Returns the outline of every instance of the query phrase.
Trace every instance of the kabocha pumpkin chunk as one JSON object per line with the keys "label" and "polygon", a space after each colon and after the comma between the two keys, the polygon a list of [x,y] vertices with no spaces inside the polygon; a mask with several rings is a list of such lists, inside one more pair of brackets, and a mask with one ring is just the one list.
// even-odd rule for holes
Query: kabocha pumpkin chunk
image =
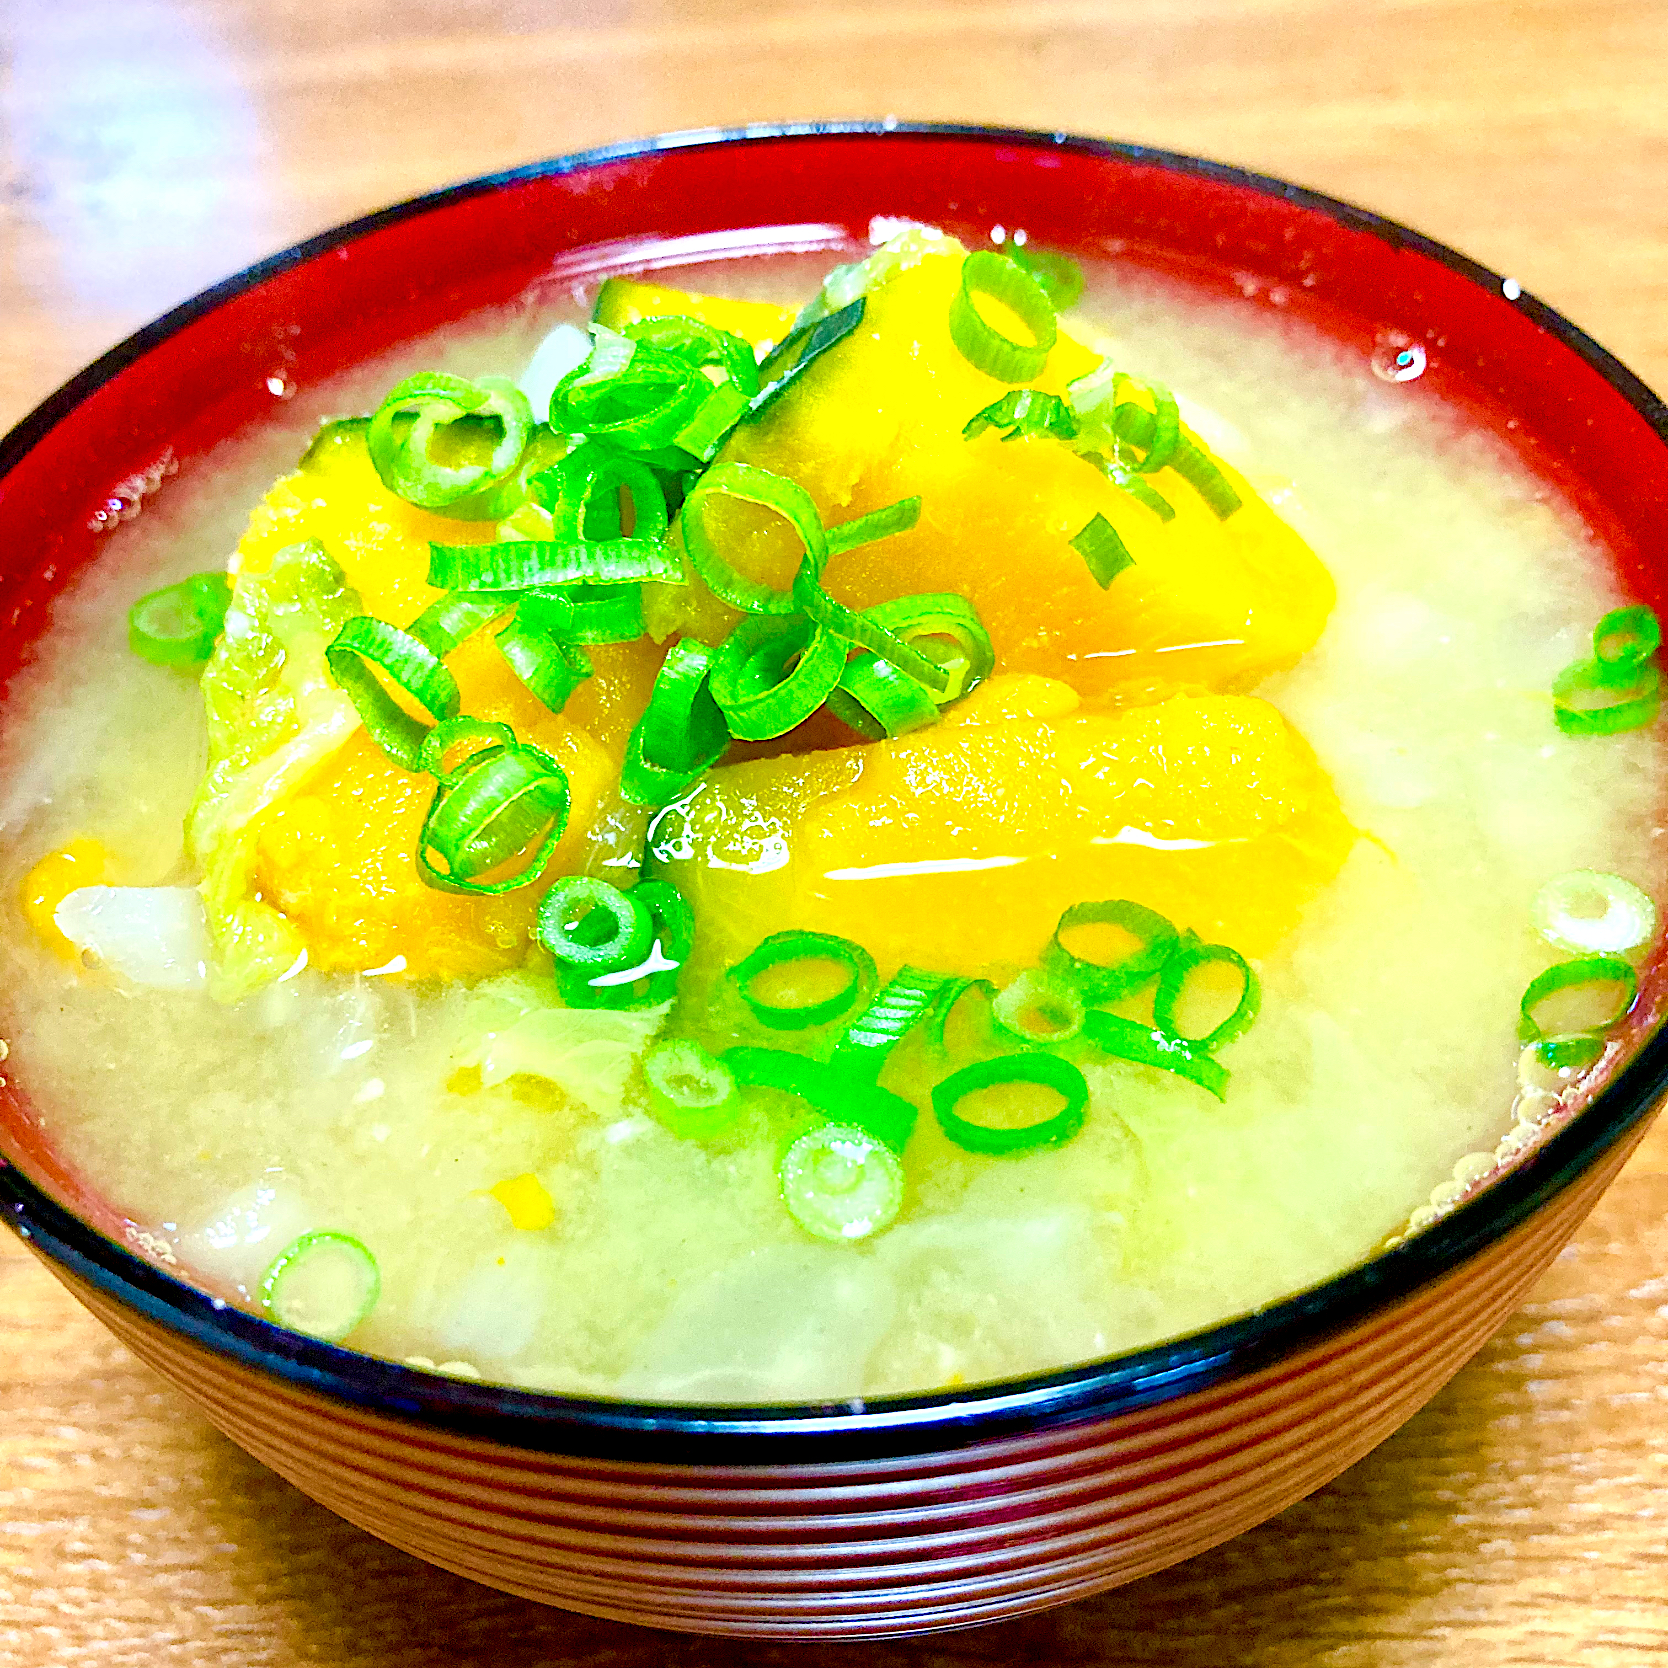
{"label": "kabocha pumpkin chunk", "polygon": [[[1217,462],[1243,506],[1223,520],[1176,470],[1166,465],[1146,479],[1176,512],[1167,522],[1055,438],[1002,439],[995,429],[964,441],[967,421],[1009,389],[968,362],[951,340],[948,321],[965,251],[951,240],[918,237],[914,253],[876,277],[857,330],[806,370],[758,420],[739,426],[719,456],[788,474],[810,492],[829,525],[917,495],[923,507],[915,528],[833,558],[823,577],[830,594],[852,606],[869,606],[900,594],[954,590],[968,597],[992,635],[999,670],[1037,672],[1065,679],[1085,695],[1125,686],[1238,688],[1297,660],[1318,638],[1336,594],[1323,564],[1235,471]],[[1096,515],[1105,516],[1134,560],[1103,590],[1071,541]],[[695,596],[658,598],[657,628],[688,628],[708,637],[728,627],[729,611],[711,602],[703,609]],[[1034,388],[1057,394],[1098,365],[1098,358],[1062,334]],[[743,559],[772,574],[783,566],[779,527],[763,527]],[[980,297],[980,311],[1008,335],[1023,341],[1025,328],[1000,303]]]}
{"label": "kabocha pumpkin chunk", "polygon": [[836,934],[867,946],[883,970],[904,963],[973,976],[1037,961],[1065,908],[1086,898],[1128,898],[1249,955],[1263,955],[1293,928],[1304,906],[1336,875],[1357,836],[1311,750],[1270,704],[1247,696],[1182,697],[1116,714],[1065,713],[1051,719],[1012,717],[997,678],[987,701],[994,722],[949,723],[869,747],[754,761],[713,771],[704,787],[658,824],[650,853],[696,906],[700,968],[710,975],[741,957],[764,932],[797,929]]}
{"label": "kabocha pumpkin chunk", "polygon": [[[394,766],[365,732],[359,730],[264,814],[255,833],[254,888],[279,911],[315,966],[344,972],[383,967],[401,957],[408,977],[473,977],[517,964],[525,954],[542,884],[494,898],[440,892],[421,881],[415,859],[419,832],[435,789],[434,779]],[[256,509],[232,565],[237,576],[263,574],[278,553],[315,539],[336,563],[362,611],[403,627],[443,593],[426,584],[430,540],[453,544],[493,541],[493,524],[450,520],[415,507],[386,488],[370,462],[361,425],[346,423],[326,431],[298,471],[277,482]],[[551,713],[533,696],[500,654],[487,627],[447,657],[467,712],[511,726],[517,737],[547,751],[564,769],[572,796],[567,831],[546,872],[548,881],[575,865],[600,808],[611,799],[629,728],[644,706],[661,653],[646,641],[591,649],[596,674],[577,689],[561,714]]]}

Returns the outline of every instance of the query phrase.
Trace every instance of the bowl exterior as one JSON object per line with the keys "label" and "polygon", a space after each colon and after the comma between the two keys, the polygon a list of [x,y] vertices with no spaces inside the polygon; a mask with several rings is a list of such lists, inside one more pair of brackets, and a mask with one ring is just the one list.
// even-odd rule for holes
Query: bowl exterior
{"label": "bowl exterior", "polygon": [[875,1638],[980,1625],[1090,1595],[1164,1568],[1264,1521],[1336,1476],[1408,1419],[1476,1352],[1567,1242],[1637,1142],[1638,1131],[1541,1212],[1449,1275],[1354,1327],[1259,1372],[1119,1415],[904,1459],[799,1465],[672,1465],[574,1459],[455,1434],[311,1394],[214,1353],[48,1264],[125,1344],[196,1403],[224,1434],[324,1506],[395,1546],[456,1573],[526,1598],[624,1622],[712,1634],[787,1640]]}

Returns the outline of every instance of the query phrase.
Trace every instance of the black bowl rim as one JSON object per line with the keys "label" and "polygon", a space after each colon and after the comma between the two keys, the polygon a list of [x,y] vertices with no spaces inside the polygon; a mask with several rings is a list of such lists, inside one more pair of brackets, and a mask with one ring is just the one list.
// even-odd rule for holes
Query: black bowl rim
{"label": "black bowl rim", "polygon": [[[1592,1103],[1506,1175],[1417,1236],[1313,1287],[1208,1329],[1104,1360],[1019,1379],[925,1395],[757,1406],[646,1404],[527,1391],[413,1368],[295,1334],[197,1290],[91,1228],[11,1164],[0,1159],[0,1213],[25,1240],[66,1271],[169,1332],[309,1392],[365,1410],[514,1448],[613,1462],[754,1467],[880,1460],[945,1452],[995,1438],[1099,1421],[1240,1377],[1358,1324],[1427,1286],[1492,1246],[1558,1195],[1649,1116],[1668,1081],[1668,1029],[1660,1028]],[[214,308],[290,268],[388,225],[515,184],[670,151],[844,136],[906,143],[923,139],[1065,151],[1168,170],[1273,196],[1440,263],[1522,313],[1610,382],[1668,447],[1668,406],[1617,359],[1552,308],[1455,250],[1353,204],[1238,167],[1153,147],[1056,132],[885,118],[688,130],[594,148],[465,181],[345,223],[268,257],[186,301],[116,345],[43,401],[0,442],[0,477],[80,402],[155,346]]]}

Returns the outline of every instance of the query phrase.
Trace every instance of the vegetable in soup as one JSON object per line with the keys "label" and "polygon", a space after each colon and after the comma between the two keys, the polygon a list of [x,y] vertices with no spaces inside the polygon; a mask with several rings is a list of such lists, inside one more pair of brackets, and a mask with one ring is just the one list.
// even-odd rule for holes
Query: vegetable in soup
{"label": "vegetable in soup", "polygon": [[1431,1221],[1542,1132],[1611,1063],[1656,926],[1658,634],[1568,508],[1417,381],[1388,382],[1295,322],[1013,244],[982,250],[912,227],[830,273],[781,257],[602,284],[587,328],[542,306],[469,322],[297,401],[157,493],[58,614],[43,656],[12,688],[0,788],[0,1035],[56,1146],[131,1217],[133,1243],[182,1274],[297,1329],[419,1365],[556,1391],[676,1401],[800,1401],[934,1390],[1075,1364],[1204,1327],[1316,1282]]}

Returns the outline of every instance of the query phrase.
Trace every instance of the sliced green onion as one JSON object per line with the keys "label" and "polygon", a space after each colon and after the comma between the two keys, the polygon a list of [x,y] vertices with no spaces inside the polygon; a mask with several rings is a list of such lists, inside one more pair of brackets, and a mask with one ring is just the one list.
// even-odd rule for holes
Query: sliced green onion
{"label": "sliced green onion", "polygon": [[1533,1045],[1534,1057],[1547,1070],[1555,1072],[1577,1072],[1586,1070],[1602,1056],[1606,1046],[1603,1037],[1587,1032],[1576,1032],[1543,1037]]}
{"label": "sliced green onion", "polygon": [[1626,954],[1648,945],[1655,937],[1658,915],[1653,901],[1641,889],[1617,875],[1591,870],[1574,870],[1550,880],[1537,891],[1531,906],[1531,918],[1536,931],[1558,948],[1575,953]]}
{"label": "sliced green onion", "polygon": [[1613,1026],[1631,1011],[1638,994],[1637,975],[1632,965],[1621,956],[1594,953],[1553,965],[1530,982],[1520,1004],[1519,1040],[1525,1043],[1538,1041],[1547,1035],[1534,1013],[1542,1002],[1557,993],[1590,985],[1614,984],[1621,987],[1613,1010],[1603,1018],[1582,1029],[1588,1034],[1595,1035]]}
{"label": "sliced green onion", "polygon": [[358,1238],[334,1230],[306,1233],[287,1245],[266,1269],[259,1286],[262,1305],[284,1326],[334,1343],[346,1337],[369,1316],[380,1296],[380,1275],[376,1259]]}
{"label": "sliced green onion", "polygon": [[1602,681],[1615,686],[1628,687],[1638,681],[1640,669],[1655,656],[1661,644],[1661,625],[1652,610],[1641,604],[1612,611],[1602,618],[1593,634],[1594,661],[1599,669]]}
{"label": "sliced green onion", "polygon": [[1069,441],[1078,435],[1078,424],[1069,404],[1059,396],[1029,388],[1013,390],[980,410],[963,426],[962,439],[970,440],[992,428],[1007,429],[1002,438],[1004,442],[1035,437],[1052,437]]}
{"label": "sliced green onion", "polygon": [[1078,551],[1098,585],[1105,591],[1122,571],[1134,565],[1134,560],[1113,525],[1098,511],[1091,519],[1069,542]]}
{"label": "sliced green onion", "polygon": [[1065,311],[1077,303],[1085,288],[1084,272],[1078,263],[1056,250],[1031,244],[1017,233],[1004,246],[1002,252],[1036,279],[1057,311]]}
{"label": "sliced green onion", "polygon": [[830,1122],[798,1138],[783,1157],[779,1171],[782,1196],[788,1212],[799,1226],[815,1237],[836,1242],[849,1242],[866,1238],[886,1228],[896,1218],[904,1196],[904,1177],[900,1161],[888,1147],[859,1127]]}
{"label": "sliced green onion", "polygon": [[931,692],[918,681],[887,661],[865,651],[849,661],[841,673],[838,684],[826,699],[830,711],[851,728],[871,741],[893,738],[936,722],[940,712]]}
{"label": "sliced green onion", "polygon": [[439,589],[481,591],[520,591],[537,587],[629,583],[647,580],[671,584],[687,583],[675,552],[663,542],[632,537],[601,541],[524,541],[456,546],[431,544],[427,583]]}
{"label": "sliced green onion", "polygon": [[594,672],[593,662],[581,647],[563,642],[546,630],[525,622],[519,606],[516,620],[497,634],[496,641],[499,651],[531,693],[551,712],[561,712],[575,689]]}
{"label": "sliced green onion", "polygon": [[635,804],[662,805],[680,796],[695,778],[721,758],[730,741],[730,732],[710,690],[710,677],[715,652],[697,640],[685,638],[674,645],[660,668],[647,705],[630,736],[621,773],[621,793]]}
{"label": "sliced green onion", "polygon": [[[1007,1156],[1038,1148],[1062,1145],[1078,1133],[1085,1119],[1088,1101],[1088,1083],[1079,1068],[1056,1056],[1042,1053],[1024,1053],[975,1063],[950,1075],[933,1088],[931,1096],[935,1115],[946,1136],[957,1145],[976,1153]],[[1065,1105],[1053,1116],[1025,1126],[1003,1127],[977,1123],[960,1117],[957,1107],[968,1094],[993,1086],[1020,1082],[1040,1084],[1063,1095]]]}
{"label": "sliced green onion", "polygon": [[792,330],[761,364],[759,370],[761,390],[753,399],[746,420],[751,422],[763,414],[787,388],[802,375],[823,355],[856,330],[864,317],[866,298],[860,296],[845,307]]}
{"label": "sliced green onion", "polygon": [[832,635],[851,645],[871,652],[933,691],[942,691],[949,687],[950,673],[942,664],[912,648],[905,640],[877,624],[867,611],[857,612],[836,601],[815,580],[804,565],[794,583],[794,595],[807,617]]}
{"label": "sliced green onion", "polygon": [[[1145,455],[1136,467],[1138,473],[1151,474],[1174,462],[1182,439],[1178,403],[1167,385],[1153,381],[1143,381],[1119,371],[1113,379],[1113,431],[1122,438],[1126,420],[1132,422],[1142,437],[1137,443],[1145,448]],[[1150,411],[1137,399],[1124,397],[1126,389],[1146,393],[1154,403]]]}
{"label": "sliced green onion", "polygon": [[[565,831],[570,807],[569,783],[559,764],[544,751],[525,742],[501,750],[486,746],[440,782],[418,839],[417,868],[425,883],[438,890],[484,896],[498,895],[530,885],[540,878]],[[492,882],[479,878],[522,857],[520,867]]]}
{"label": "sliced green onion", "polygon": [[978,990],[993,1004],[996,994],[996,986],[987,979],[962,977],[950,980],[941,991],[933,1007],[929,1037],[934,1047],[943,1052],[946,1045],[945,1035],[949,1020],[961,1000],[969,991]]}
{"label": "sliced green onion", "polygon": [[625,324],[622,335],[678,357],[697,368],[711,365],[723,370],[728,380],[749,396],[759,391],[760,373],[752,346],[745,339],[687,315],[659,315]]}
{"label": "sliced green onion", "polygon": [[1117,459],[1110,459],[1098,451],[1079,451],[1079,456],[1092,465],[1123,491],[1166,523],[1175,519],[1176,512],[1171,504],[1146,481],[1138,471],[1130,469]]}
{"label": "sliced green onion", "polygon": [[538,941],[560,965],[581,968],[591,975],[640,965],[653,942],[653,923],[649,912],[631,891],[625,891],[597,878],[571,875],[555,882],[541,902],[535,932]]}
{"label": "sliced green onion", "polygon": [[[528,400],[512,382],[500,377],[484,377],[473,383],[441,372],[422,372],[399,383],[385,398],[366,431],[370,458],[384,484],[407,501],[424,509],[441,510],[504,479],[516,470],[533,434],[534,420]],[[430,455],[437,431],[469,415],[499,418],[503,432],[487,463],[448,467]],[[413,414],[416,420],[404,434],[396,434],[395,418]]]}
{"label": "sliced green onion", "polygon": [[828,554],[833,556],[913,528],[919,520],[922,499],[912,496],[826,529]]}
{"label": "sliced green onion", "polygon": [[866,618],[909,645],[919,648],[929,647],[933,639],[948,638],[955,648],[939,660],[948,676],[944,689],[929,685],[936,703],[941,706],[960,698],[991,674],[995,664],[994,644],[972,604],[958,593],[928,593],[896,597],[861,611]]}
{"label": "sliced green onion", "polygon": [[[980,250],[969,254],[963,263],[960,285],[950,307],[949,330],[956,347],[977,370],[998,380],[1013,383],[1029,382],[1043,371],[1058,335],[1055,312],[1041,284],[1032,275],[994,252]],[[984,318],[974,301],[975,294],[987,295],[1013,311],[1034,339],[1029,343],[1017,342],[1001,333]]]}
{"label": "sliced green onion", "polygon": [[[1160,971],[1153,1011],[1156,1028],[1209,1052],[1241,1036],[1255,1020],[1260,1009],[1261,991],[1259,978],[1242,955],[1226,945],[1202,943],[1190,932],[1178,942]],[[1212,962],[1235,967],[1241,978],[1241,992],[1232,1012],[1210,1031],[1199,1037],[1188,1036],[1176,1022],[1176,1008],[1191,972]]]}
{"label": "sliced green onion", "polygon": [[721,1059],[741,1086],[765,1087],[796,1096],[838,1124],[854,1125],[901,1156],[918,1120],[918,1109],[908,1100],[847,1069],[784,1050],[738,1046],[727,1050]]}
{"label": "sliced green onion", "polygon": [[476,632],[515,607],[517,592],[452,590],[426,608],[407,629],[410,636],[427,647],[436,658],[442,660]]}
{"label": "sliced green onion", "polygon": [[532,481],[532,491],[551,516],[552,541],[611,543],[622,536],[620,492],[628,494],[633,512],[632,540],[658,544],[664,539],[668,524],[664,492],[656,473],[641,461],[596,442],[586,441]]}
{"label": "sliced green onion", "polygon": [[[1192,485],[1218,519],[1226,519],[1243,506],[1240,497],[1207,451],[1183,432],[1176,441],[1174,451],[1168,460],[1170,467]],[[1119,438],[1151,452],[1157,433],[1157,422],[1152,412],[1132,401],[1114,407],[1116,433]]]}
{"label": "sliced green onion", "polygon": [[[740,996],[756,1019],[772,1029],[795,1030],[820,1025],[836,1018],[864,996],[877,977],[874,961],[866,950],[851,941],[835,935],[793,929],[768,936],[749,955],[729,970],[728,976],[736,985]],[[845,982],[829,997],[802,1003],[777,1004],[760,999],[751,988],[754,981],[766,970],[794,962],[831,962],[845,971]]]}
{"label": "sliced green onion", "polygon": [[555,431],[600,439],[633,451],[665,447],[690,419],[712,390],[712,382],[686,359],[592,323],[592,355],[558,382],[551,397],[550,424]]}
{"label": "sliced green onion", "polygon": [[720,553],[705,524],[708,507],[724,497],[768,509],[788,523],[804,548],[798,571],[817,581],[828,558],[828,539],[814,501],[799,484],[765,469],[742,463],[725,463],[706,471],[689,494],[680,513],[679,523],[692,566],[709,589],[722,600],[749,614],[792,614],[800,608],[791,586],[783,591],[747,578]]}
{"label": "sliced green onion", "polygon": [[734,1124],[743,1108],[731,1070],[691,1039],[657,1043],[643,1056],[643,1069],[653,1113],[672,1133],[684,1139],[706,1140],[724,1132]]}
{"label": "sliced green onion", "polygon": [[520,593],[517,624],[529,629],[544,631],[570,645],[600,645],[635,641],[644,634],[641,586],[636,584],[596,585],[583,583],[562,587],[542,587]]}
{"label": "sliced green onion", "polygon": [[357,615],[346,622],[326,650],[326,660],[332,677],[353,703],[371,737],[393,761],[408,770],[418,771],[421,746],[431,727],[406,712],[384,686],[373,667],[438,720],[457,716],[460,698],[456,679],[425,644],[381,619]]}
{"label": "sliced green onion", "polygon": [[802,616],[785,620],[760,614],[744,616],[717,652],[711,671],[710,691],[734,737],[759,741],[787,733],[817,710],[839,682],[849,650],[845,641]]}
{"label": "sliced green onion", "polygon": [[[1109,1000],[1140,989],[1157,974],[1177,945],[1177,930],[1165,917],[1131,900],[1108,900],[1075,904],[1062,914],[1044,958],[1045,968],[1075,987],[1089,1003]],[[1108,964],[1077,957],[1065,948],[1061,936],[1076,927],[1107,924],[1128,933],[1138,941],[1135,949],[1121,960]]]}
{"label": "sliced green onion", "polygon": [[1643,727],[1655,721],[1661,706],[1661,672],[1652,661],[1635,665],[1633,679],[1625,684],[1612,681],[1613,673],[1595,659],[1572,663],[1557,675],[1552,686],[1555,720],[1560,731],[1575,736],[1611,735]]}
{"label": "sliced green onion", "polygon": [[[558,965],[558,986],[564,1001],[571,1007],[623,1009],[658,1005],[672,1000],[694,941],[694,914],[683,895],[668,882],[641,881],[628,893],[634,903],[647,912],[652,928],[652,941],[643,959],[623,966],[596,971],[577,965]],[[594,927],[588,919],[575,930],[586,942],[599,936],[609,923]]]}
{"label": "sliced green onion", "polygon": [[[466,716],[458,716],[438,723],[426,736],[419,753],[418,767],[422,772],[434,775],[445,784],[485,761],[484,756],[489,749],[495,754],[516,746],[516,738],[510,726]],[[470,742],[484,742],[484,747],[475,748],[463,758],[454,762],[450,757],[454,750]]]}
{"label": "sliced green onion", "polygon": [[221,633],[232,593],[230,580],[224,572],[206,572],[140,597],[128,613],[128,639],[131,650],[153,664],[178,668],[208,660]]}
{"label": "sliced green onion", "polygon": [[710,460],[750,407],[750,397],[732,382],[727,381],[716,386],[672,437],[674,444],[704,462]]}
{"label": "sliced green onion", "polygon": [[1092,1010],[1085,1017],[1084,1035],[1097,1046],[1114,1057],[1160,1069],[1193,1082],[1222,1101],[1229,1081],[1229,1072],[1204,1049],[1157,1028],[1100,1010]]}
{"label": "sliced green onion", "polygon": [[949,981],[947,976],[906,966],[900,968],[873,997],[863,1011],[851,1021],[831,1052],[831,1062],[876,1077],[892,1050],[910,1030],[928,1016]]}
{"label": "sliced green onion", "polygon": [[1070,1040],[1081,1033],[1085,1018],[1084,1005],[1075,990],[1036,970],[1027,970],[998,992],[992,1002],[992,1015],[999,1029],[1027,1044],[1053,1046]]}

